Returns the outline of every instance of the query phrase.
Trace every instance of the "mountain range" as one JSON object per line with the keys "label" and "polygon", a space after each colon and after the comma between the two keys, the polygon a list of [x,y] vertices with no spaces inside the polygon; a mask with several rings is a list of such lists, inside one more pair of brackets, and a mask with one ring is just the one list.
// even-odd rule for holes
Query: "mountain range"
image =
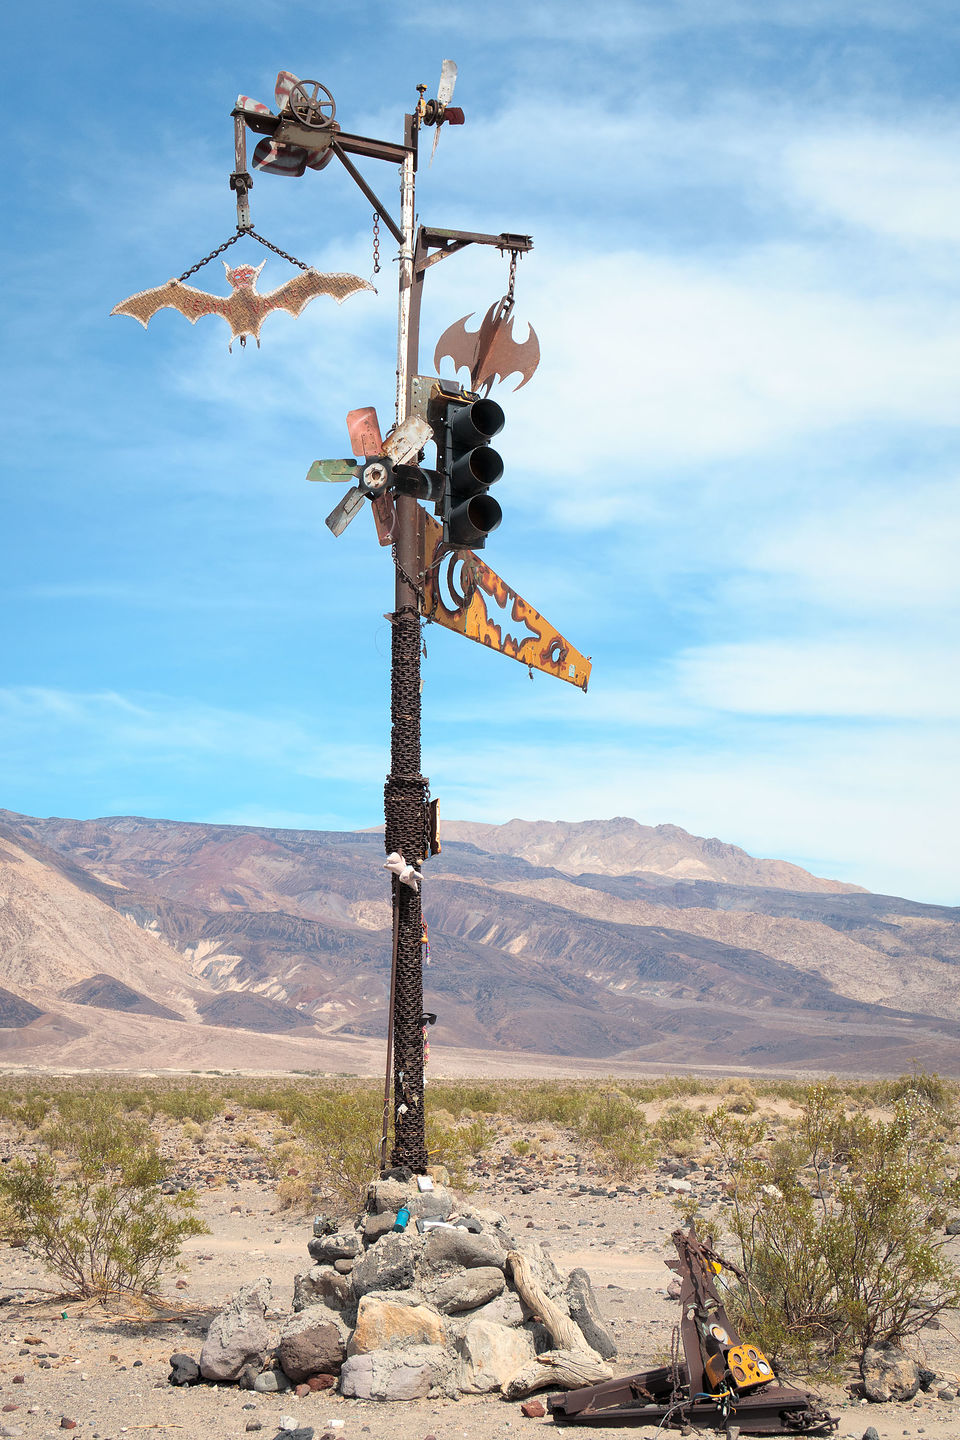
{"label": "mountain range", "polygon": [[[916,1064],[960,1074],[960,909],[877,895],[667,824],[651,827],[623,817],[578,823],[511,821],[503,826],[446,822],[442,853],[428,862],[423,897],[430,944],[424,975],[425,1007],[439,1016],[430,1034],[433,1064],[442,1073],[522,1073],[694,1069],[897,1072]],[[123,817],[90,820],[42,819],[0,810],[0,1064],[65,1068],[230,1069],[375,1073],[383,1065],[391,945],[390,893],[381,833],[288,830]]]}

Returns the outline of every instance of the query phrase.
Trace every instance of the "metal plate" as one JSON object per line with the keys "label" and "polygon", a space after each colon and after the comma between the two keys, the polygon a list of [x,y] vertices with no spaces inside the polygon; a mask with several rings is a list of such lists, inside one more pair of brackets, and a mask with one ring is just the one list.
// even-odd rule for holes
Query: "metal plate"
{"label": "metal plate", "polygon": [[[442,545],[442,526],[425,512],[421,511],[425,528],[424,544],[425,570],[423,615],[432,621],[464,635],[530,667],[562,679],[586,691],[592,667],[590,660],[574,648],[549,622],[515,592],[472,551],[448,551]],[[488,614],[488,598],[509,614],[504,617],[525,628],[516,637]]]}

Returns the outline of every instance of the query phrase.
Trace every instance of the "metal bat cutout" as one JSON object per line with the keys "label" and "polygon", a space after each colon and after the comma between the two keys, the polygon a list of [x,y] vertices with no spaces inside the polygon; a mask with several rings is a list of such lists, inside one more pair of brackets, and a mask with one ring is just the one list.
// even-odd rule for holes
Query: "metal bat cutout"
{"label": "metal bat cutout", "polygon": [[434,363],[438,371],[444,357],[452,359],[457,370],[464,366],[469,367],[472,390],[488,394],[496,380],[503,380],[515,372],[523,376],[515,389],[522,388],[532,377],[540,361],[539,341],[533,327],[528,325],[528,338],[520,344],[513,339],[513,303],[505,298],[491,306],[482,321],[478,332],[467,332],[466,323],[473,315],[468,315],[449,327],[440,338],[435,351]]}
{"label": "metal bat cutout", "polygon": [[173,280],[164,285],[137,293],[116,305],[110,313],[129,315],[136,319],[146,328],[150,319],[161,308],[174,308],[186,316],[193,325],[201,316],[212,314],[222,317],[231,328],[231,340],[239,337],[242,347],[248,336],[253,336],[260,347],[260,329],[265,318],[273,311],[285,310],[297,317],[311,299],[318,295],[330,295],[339,303],[358,290],[374,290],[372,285],[354,275],[343,273],[323,274],[311,268],[292,278],[268,293],[261,295],[256,290],[257,279],[266,261],[259,266],[243,265],[231,268],[223,261],[227,279],[233,289],[228,297],[217,296]]}

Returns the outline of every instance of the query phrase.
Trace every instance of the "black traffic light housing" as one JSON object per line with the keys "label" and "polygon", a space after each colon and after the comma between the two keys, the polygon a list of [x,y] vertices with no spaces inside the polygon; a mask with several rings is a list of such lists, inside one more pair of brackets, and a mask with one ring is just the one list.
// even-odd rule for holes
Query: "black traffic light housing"
{"label": "black traffic light housing", "polygon": [[500,505],[487,491],[503,474],[503,463],[499,454],[490,447],[490,441],[504,426],[504,413],[495,401],[464,394],[452,395],[441,390],[431,401],[429,416],[437,446],[437,464],[443,488],[438,507],[443,523],[443,542],[453,548],[483,549],[488,534],[500,524],[502,513]]}

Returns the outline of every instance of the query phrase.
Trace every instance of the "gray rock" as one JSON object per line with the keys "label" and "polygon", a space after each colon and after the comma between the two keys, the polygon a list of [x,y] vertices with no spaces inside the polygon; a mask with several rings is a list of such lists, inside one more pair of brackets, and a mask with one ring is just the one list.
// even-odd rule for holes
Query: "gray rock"
{"label": "gray rock", "polygon": [[277,1359],[285,1374],[294,1384],[304,1382],[312,1376],[322,1374],[335,1375],[339,1373],[346,1353],[347,1329],[341,1320],[332,1312],[312,1307],[293,1317],[283,1326],[277,1348]]}
{"label": "gray rock", "polygon": [[183,1353],[175,1353],[170,1358],[171,1372],[169,1378],[169,1384],[177,1386],[191,1385],[199,1382],[201,1378],[199,1364],[191,1357]]}
{"label": "gray rock", "polygon": [[566,1298],[570,1315],[582,1333],[588,1345],[605,1360],[617,1356],[617,1345],[601,1317],[588,1272],[578,1267],[569,1274],[566,1289]]}
{"label": "gray rock", "polygon": [[455,1358],[443,1347],[414,1345],[401,1350],[381,1350],[353,1356],[346,1360],[341,1373],[340,1388],[344,1396],[368,1400],[393,1401],[424,1398],[432,1394],[451,1395],[458,1392],[454,1377]]}
{"label": "gray rock", "polygon": [[860,1367],[865,1393],[869,1400],[881,1403],[893,1400],[909,1400],[916,1395],[920,1387],[919,1367],[901,1348],[892,1342],[882,1342],[874,1346],[867,1347],[863,1353]]}
{"label": "gray rock", "polygon": [[295,1275],[292,1308],[299,1313],[310,1306],[323,1305],[334,1311],[349,1311],[354,1303],[354,1297],[351,1280],[330,1266],[314,1266],[307,1273]]}
{"label": "gray rock", "polygon": [[956,1216],[951,1218],[947,1221],[944,1232],[948,1235],[960,1235],[960,1216]]}
{"label": "gray rock", "polygon": [[392,1231],[395,1217],[390,1212],[381,1214],[369,1214],[364,1217],[362,1236],[364,1245],[369,1246],[375,1243],[385,1235]]}
{"label": "gray rock", "polygon": [[312,1238],[308,1243],[308,1253],[317,1265],[331,1265],[338,1260],[353,1260],[361,1251],[361,1237],[354,1231],[342,1231],[335,1234]]}
{"label": "gray rock", "polygon": [[273,1369],[264,1371],[255,1378],[252,1388],[256,1393],[285,1393],[292,1388],[291,1382],[283,1371]]}
{"label": "gray rock", "polygon": [[271,1348],[271,1339],[265,1316],[270,1297],[271,1283],[268,1277],[262,1277],[252,1284],[241,1288],[226,1307],[211,1323],[200,1353],[199,1368],[203,1378],[214,1381],[235,1381],[248,1364],[262,1366]]}
{"label": "gray rock", "polygon": [[302,1426],[298,1420],[290,1416],[281,1416],[278,1422],[278,1435],[274,1440],[314,1440],[315,1432],[314,1428],[310,1426]]}
{"label": "gray rock", "polygon": [[447,1277],[424,1288],[425,1297],[440,1311],[447,1314],[456,1314],[477,1309],[499,1296],[506,1286],[502,1271],[492,1266],[480,1266],[467,1270],[460,1270]]}
{"label": "gray rock", "polygon": [[491,1233],[475,1234],[459,1229],[438,1228],[430,1229],[424,1237],[422,1255],[425,1269],[437,1271],[460,1266],[467,1268],[494,1267],[502,1271],[506,1262],[506,1250],[500,1238]]}
{"label": "gray rock", "polygon": [[398,1233],[388,1235],[366,1251],[362,1257],[356,1261],[350,1279],[354,1296],[359,1298],[371,1290],[409,1289],[414,1283],[417,1243],[413,1236]]}
{"label": "gray rock", "polygon": [[868,1426],[863,1435],[862,1440],[880,1440],[878,1432],[874,1426]]}
{"label": "gray rock", "polygon": [[499,1389],[511,1379],[513,1375],[534,1358],[534,1345],[531,1335],[523,1329],[514,1329],[479,1319],[473,1321],[467,1326],[461,1345],[462,1363],[459,1381],[461,1389],[468,1393],[486,1393]]}
{"label": "gray rock", "polygon": [[415,1183],[407,1184],[392,1180],[380,1180],[372,1183],[368,1190],[367,1205],[368,1212],[375,1215],[389,1214],[394,1218],[401,1207],[406,1206],[413,1220],[420,1218],[438,1218],[445,1219],[454,1211],[455,1197],[445,1186],[436,1185],[433,1190],[420,1192]]}

